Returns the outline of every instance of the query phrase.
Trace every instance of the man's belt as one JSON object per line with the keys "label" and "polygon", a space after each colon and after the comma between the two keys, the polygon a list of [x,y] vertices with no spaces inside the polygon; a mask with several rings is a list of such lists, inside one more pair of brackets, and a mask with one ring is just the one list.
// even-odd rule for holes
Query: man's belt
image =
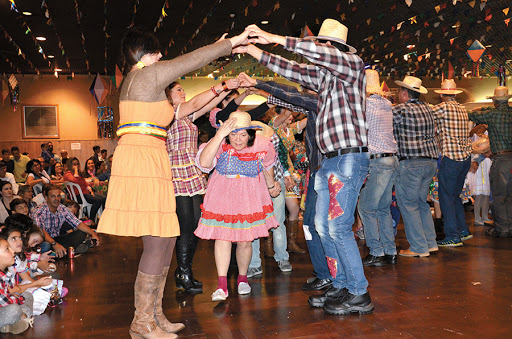
{"label": "man's belt", "polygon": [[351,147],[353,148],[349,148],[339,149],[335,151],[325,153],[325,155],[328,159],[346,154],[351,153],[363,153],[368,152],[368,148],[366,147]]}

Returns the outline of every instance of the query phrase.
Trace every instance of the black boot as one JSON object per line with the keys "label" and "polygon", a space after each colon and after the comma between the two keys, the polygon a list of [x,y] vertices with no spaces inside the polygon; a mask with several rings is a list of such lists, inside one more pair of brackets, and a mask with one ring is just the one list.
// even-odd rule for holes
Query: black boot
{"label": "black boot", "polygon": [[349,293],[342,298],[327,300],[324,304],[324,311],[329,314],[340,315],[347,315],[351,313],[368,314],[372,313],[374,308],[369,294],[368,292],[362,295],[354,295]]}
{"label": "black boot", "polygon": [[202,282],[195,279],[192,272],[192,265],[193,259],[196,249],[198,241],[198,239],[193,233],[193,237],[192,239],[189,247],[190,265],[191,272],[192,276],[192,280],[195,286],[202,287],[203,285],[203,283]]}
{"label": "black boot", "polygon": [[181,241],[177,241],[176,246],[176,255],[178,266],[175,272],[175,277],[176,287],[179,289],[184,289],[187,293],[194,294],[198,294],[202,293],[202,286],[196,286],[194,283],[191,267],[190,252],[190,248],[189,244],[185,244]]}

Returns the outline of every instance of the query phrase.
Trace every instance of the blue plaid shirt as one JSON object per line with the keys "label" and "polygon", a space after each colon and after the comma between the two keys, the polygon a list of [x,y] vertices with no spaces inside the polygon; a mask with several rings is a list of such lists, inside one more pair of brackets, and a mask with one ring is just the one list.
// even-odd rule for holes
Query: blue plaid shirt
{"label": "blue plaid shirt", "polygon": [[59,205],[55,214],[50,211],[46,201],[35,210],[33,214],[33,218],[38,226],[49,234],[52,238],[56,237],[60,235],[60,231],[64,222],[66,222],[74,228],[75,228],[82,222],[74,215],[63,205]]}

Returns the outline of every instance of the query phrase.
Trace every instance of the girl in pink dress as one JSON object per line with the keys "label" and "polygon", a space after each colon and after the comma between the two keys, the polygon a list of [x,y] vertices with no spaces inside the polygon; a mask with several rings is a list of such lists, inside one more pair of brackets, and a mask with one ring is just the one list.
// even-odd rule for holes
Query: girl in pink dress
{"label": "girl in pink dress", "polygon": [[247,294],[252,291],[247,281],[247,270],[251,259],[252,251],[251,242],[255,239],[268,236],[268,230],[279,225],[274,215],[271,197],[279,194],[280,188],[274,185],[273,174],[273,165],[275,157],[275,150],[269,138],[257,136],[255,130],[261,127],[252,125],[250,114],[243,112],[234,112],[226,122],[222,124],[214,138],[200,147],[196,160],[197,166],[206,173],[216,167],[210,179],[202,208],[202,215],[195,233],[201,239],[215,239],[215,259],[219,278],[218,287],[212,296],[212,301],[224,300],[228,297],[227,284],[227,273],[229,266],[232,242],[237,242],[237,261],[239,273],[237,281],[239,294]]}

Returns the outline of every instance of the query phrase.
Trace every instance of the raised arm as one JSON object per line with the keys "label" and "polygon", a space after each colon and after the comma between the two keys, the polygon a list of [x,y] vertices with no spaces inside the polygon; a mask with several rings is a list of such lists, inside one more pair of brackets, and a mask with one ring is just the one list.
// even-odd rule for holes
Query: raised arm
{"label": "raised arm", "polygon": [[199,157],[199,165],[203,168],[212,168],[213,166],[215,157],[225,137],[229,135],[236,127],[236,118],[231,118],[222,123],[218,130],[216,134],[212,139],[205,147],[202,151]]}

